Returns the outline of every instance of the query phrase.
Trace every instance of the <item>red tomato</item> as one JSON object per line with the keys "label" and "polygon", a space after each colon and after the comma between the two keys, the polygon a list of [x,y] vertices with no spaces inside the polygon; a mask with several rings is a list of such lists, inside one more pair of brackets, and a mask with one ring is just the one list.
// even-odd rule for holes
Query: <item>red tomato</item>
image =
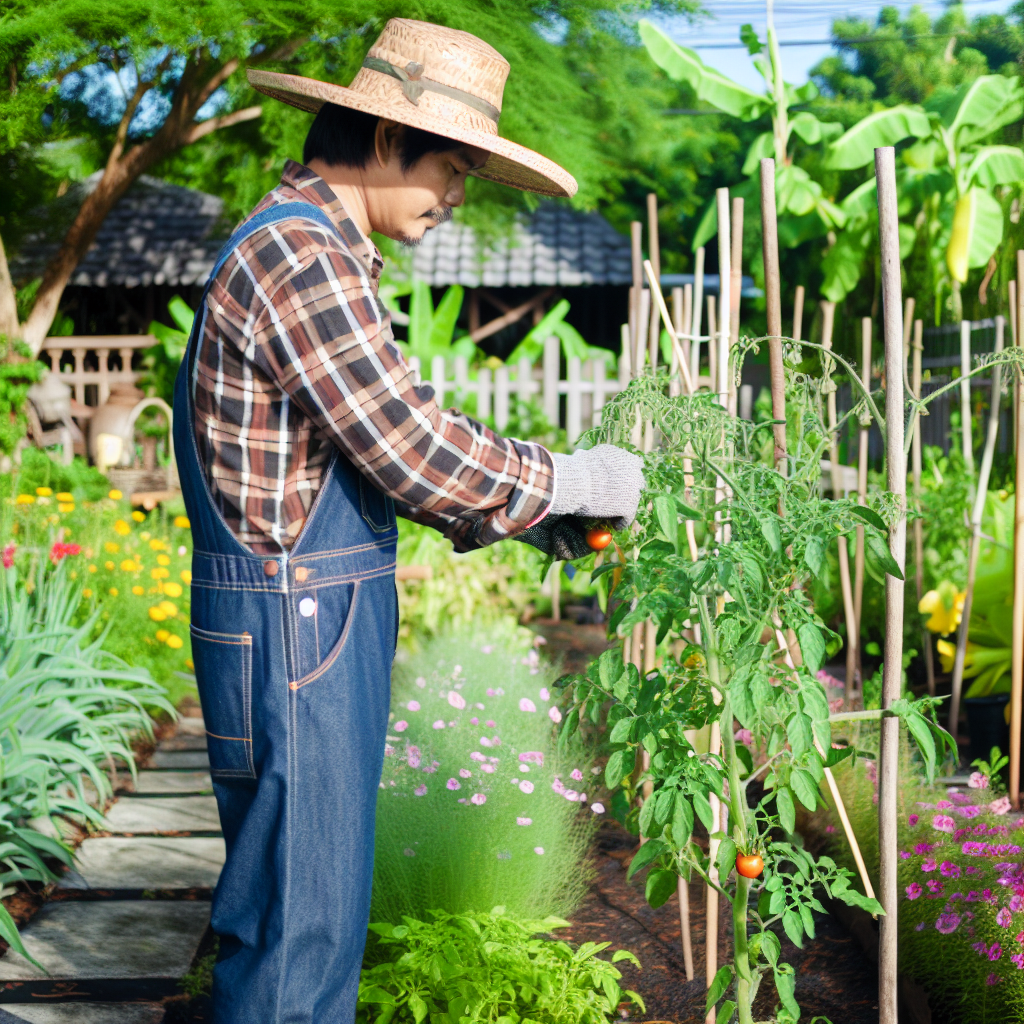
{"label": "red tomato", "polygon": [[738,874],[744,877],[752,879],[760,876],[763,870],[764,866],[763,858],[757,854],[743,855],[745,854],[738,854],[736,860],[736,869]]}
{"label": "red tomato", "polygon": [[612,534],[607,528],[596,526],[587,531],[586,538],[588,544],[593,550],[598,551],[603,550],[608,547],[612,540]]}

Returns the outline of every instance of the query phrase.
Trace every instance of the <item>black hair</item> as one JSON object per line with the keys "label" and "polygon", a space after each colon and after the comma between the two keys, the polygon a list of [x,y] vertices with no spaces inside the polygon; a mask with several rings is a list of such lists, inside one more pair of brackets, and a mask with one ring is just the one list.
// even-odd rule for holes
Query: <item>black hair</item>
{"label": "black hair", "polygon": [[[308,166],[311,160],[319,159],[332,166],[364,167],[374,154],[374,140],[379,117],[367,113],[326,102],[318,112],[308,133],[303,150],[303,163]],[[447,152],[459,148],[464,143],[409,126],[405,126],[400,138],[401,168],[405,173],[427,154]]]}

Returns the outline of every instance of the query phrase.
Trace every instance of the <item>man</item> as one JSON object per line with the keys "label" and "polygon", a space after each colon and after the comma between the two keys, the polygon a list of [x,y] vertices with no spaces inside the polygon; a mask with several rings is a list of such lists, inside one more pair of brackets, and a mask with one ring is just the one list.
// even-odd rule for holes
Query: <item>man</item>
{"label": "man", "polygon": [[397,513],[442,530],[461,552],[517,535],[563,555],[579,555],[582,517],[632,521],[642,486],[639,459],[609,445],[563,457],[530,442],[503,439],[455,410],[440,411],[430,387],[417,384],[396,347],[376,291],[383,260],[367,236],[374,230],[412,245],[462,203],[468,173],[549,195],[572,195],[576,181],[552,162],[496,135],[507,64],[496,51],[468,33],[397,19],[389,22],[349,88],[287,75],[249,71],[257,90],[316,113],[301,164],[286,163],[282,179],[229,241],[214,267],[176,387],[175,446],[195,543],[192,586],[192,645],[227,856],[213,904],[212,924],[221,941],[213,994],[217,1024],[351,1024],[369,910],[375,807],[389,711],[389,680],[397,627],[394,569]]}

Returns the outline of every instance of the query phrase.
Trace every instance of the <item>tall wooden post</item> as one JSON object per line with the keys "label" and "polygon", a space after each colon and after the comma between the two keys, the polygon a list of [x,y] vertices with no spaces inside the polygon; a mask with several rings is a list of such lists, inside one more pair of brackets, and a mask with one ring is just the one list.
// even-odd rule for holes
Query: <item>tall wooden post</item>
{"label": "tall wooden post", "polygon": [[[865,566],[865,535],[863,525],[857,525],[856,532],[854,594],[855,625],[854,636],[854,649],[856,665],[856,674],[860,674],[860,632],[861,628]],[[861,505],[866,505],[869,458],[869,435],[870,417],[866,412],[861,416],[858,449],[858,498]],[[862,319],[862,354],[861,379],[865,390],[870,391],[871,385],[872,338],[872,322],[868,316]]]}
{"label": "tall wooden post", "polygon": [[728,188],[718,188],[716,192],[718,215],[719,283],[717,362],[717,378],[713,385],[719,396],[719,403],[728,409],[729,385],[729,346],[731,334],[730,320],[731,306],[730,208]]}
{"label": "tall wooden post", "polygon": [[[890,552],[902,574],[905,563],[906,519],[906,473],[904,447],[903,339],[899,233],[894,148],[881,147],[874,150],[878,196],[880,250],[886,375],[886,443],[887,487],[900,503],[899,517],[889,532]],[[897,1024],[898,860],[897,800],[899,781],[899,718],[889,716],[881,719],[879,753],[879,898],[886,915],[880,921],[879,952],[879,1024]],[[904,581],[886,574],[886,626],[882,694],[883,712],[899,699],[902,674]]]}
{"label": "tall wooden post", "polygon": [[[660,283],[660,250],[657,197],[655,193],[649,193],[647,197],[648,231],[648,240],[649,258],[654,271],[655,279]],[[659,359],[660,321],[657,305],[652,299],[650,306],[650,316],[648,340],[649,356],[652,368],[657,367]]]}
{"label": "tall wooden post", "polygon": [[[1016,398],[1018,432],[1015,448],[1016,473],[1015,478],[1014,577],[1012,623],[1012,667],[1011,671],[1009,792],[1014,809],[1020,809],[1021,736],[1022,720],[1022,697],[1024,693],[1024,448],[1020,436],[1024,419],[1024,388],[1021,384],[1021,375],[1018,369],[1015,373],[1017,380]],[[1017,344],[1021,345],[1024,334],[1024,250],[1017,250],[1016,310]]]}
{"label": "tall wooden post", "polygon": [[802,340],[802,332],[805,295],[805,289],[803,285],[799,285],[795,288],[792,338],[797,341]]}
{"label": "tall wooden post", "polygon": [[691,380],[696,384],[700,367],[700,341],[704,296],[704,275],[705,249],[702,245],[696,250],[694,268],[694,288],[692,314],[692,321],[690,327],[691,338],[690,357]]}
{"label": "tall wooden post", "polygon": [[[744,201],[742,197],[732,197],[731,240],[730,248],[731,256],[730,295],[730,351],[738,344],[742,279],[742,256],[744,209]],[[737,389],[735,372],[729,372],[729,412],[735,416],[737,412]]]}
{"label": "tall wooden post", "polygon": [[785,408],[785,376],[782,341],[782,322],[775,183],[775,164],[773,159],[765,158],[760,161],[760,180],[764,270],[772,404],[775,465],[778,471],[787,476]]}
{"label": "tall wooden post", "polygon": [[972,433],[971,390],[971,380],[969,376],[971,368],[971,321],[962,319],[960,329],[961,380],[960,384],[962,453],[966,470],[971,480],[973,496],[974,475],[975,471]]}

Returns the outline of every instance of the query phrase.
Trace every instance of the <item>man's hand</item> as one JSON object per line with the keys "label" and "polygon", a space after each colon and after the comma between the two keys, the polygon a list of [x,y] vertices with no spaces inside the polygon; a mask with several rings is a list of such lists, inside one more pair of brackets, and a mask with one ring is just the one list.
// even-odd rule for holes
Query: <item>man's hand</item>
{"label": "man's hand", "polygon": [[600,445],[592,449],[576,451],[573,455],[553,454],[556,473],[555,493],[547,517],[516,537],[561,560],[580,558],[591,552],[586,536],[585,520],[607,520],[618,530],[627,528],[635,517],[644,483],[642,472],[642,459],[614,445]]}

